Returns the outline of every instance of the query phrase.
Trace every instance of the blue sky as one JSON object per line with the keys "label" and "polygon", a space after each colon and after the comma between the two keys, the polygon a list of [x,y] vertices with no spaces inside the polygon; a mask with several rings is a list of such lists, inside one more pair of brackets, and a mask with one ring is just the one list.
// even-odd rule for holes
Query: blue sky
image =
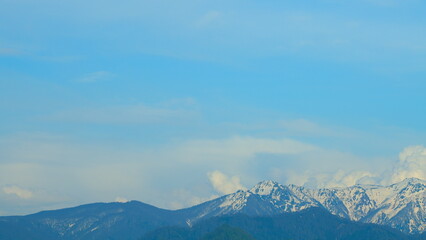
{"label": "blue sky", "polygon": [[0,193],[0,215],[21,214],[91,202],[136,199],[166,208],[185,207],[240,188],[247,188],[259,181],[268,179],[314,187],[344,186],[360,183],[390,184],[404,177],[426,178],[426,124],[425,98],[426,82],[426,3],[420,0],[292,1],[168,1],[106,1],[0,0]]}

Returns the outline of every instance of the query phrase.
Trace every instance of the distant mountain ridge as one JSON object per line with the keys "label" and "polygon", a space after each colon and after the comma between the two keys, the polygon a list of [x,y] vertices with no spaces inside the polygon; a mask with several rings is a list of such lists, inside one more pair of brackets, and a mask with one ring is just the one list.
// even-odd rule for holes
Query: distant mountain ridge
{"label": "distant mountain ridge", "polygon": [[103,239],[132,240],[137,239],[143,235],[160,227],[171,226],[191,226],[214,217],[239,215],[256,216],[272,216],[287,213],[295,213],[312,208],[323,209],[338,217],[363,223],[375,223],[391,227],[405,233],[418,234],[426,231],[426,183],[422,180],[411,178],[389,186],[360,185],[344,188],[318,189],[310,189],[294,185],[284,185],[271,181],[261,182],[249,190],[239,191],[189,208],[178,210],[166,210],[136,201],[124,203],[97,203],[59,210],[47,211],[20,217],[0,217],[0,240],[98,240]]}
{"label": "distant mountain ridge", "polygon": [[191,227],[170,227],[160,228],[144,235],[140,240],[199,240],[210,239],[233,240],[242,239],[251,240],[256,239],[260,240],[264,239],[271,240],[347,240],[425,240],[426,236],[414,235],[407,235],[395,229],[380,225],[355,222],[333,215],[323,208],[312,207],[298,212],[284,213],[279,215],[269,216],[250,216],[237,214],[210,218],[199,222]]}
{"label": "distant mountain ridge", "polygon": [[322,207],[328,210],[332,214],[355,221],[359,221],[367,223],[375,223],[392,227],[407,233],[423,233],[426,229],[426,181],[415,178],[410,178],[400,182],[389,186],[367,185],[359,185],[343,188],[310,189],[294,185],[282,185],[276,182],[270,181],[264,181],[259,183],[251,189],[245,191],[241,191],[201,204],[205,210],[199,217],[242,213],[250,215],[272,215],[289,212],[297,212],[312,207]]}

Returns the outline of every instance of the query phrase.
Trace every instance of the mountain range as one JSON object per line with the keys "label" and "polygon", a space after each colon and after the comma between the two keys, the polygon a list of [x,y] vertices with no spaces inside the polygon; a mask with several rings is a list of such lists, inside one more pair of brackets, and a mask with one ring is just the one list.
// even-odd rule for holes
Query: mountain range
{"label": "mountain range", "polygon": [[311,189],[293,185],[284,185],[271,181],[261,182],[249,190],[237,192],[194,207],[194,209],[203,209],[199,215],[194,217],[191,221],[201,219],[207,216],[216,216],[230,214],[243,213],[249,215],[273,215],[288,212],[296,212],[313,207],[325,208],[331,213],[340,217],[356,221],[386,225],[400,230],[406,233],[423,233],[426,229],[426,181],[415,178],[408,178],[401,182],[389,186],[367,185],[357,185],[345,188]]}
{"label": "mountain range", "polygon": [[426,240],[425,235],[407,235],[395,229],[380,225],[355,222],[333,215],[323,208],[312,207],[299,212],[287,213],[271,216],[250,216],[238,214],[210,218],[199,222],[192,227],[164,227],[150,232],[144,235],[140,240],[203,240],[207,239],[234,240],[242,239],[247,240],[259,239],[276,240],[328,240],[332,239],[345,240]]}
{"label": "mountain range", "polygon": [[[270,181],[261,182],[249,190],[241,190],[186,209],[174,210],[166,210],[136,201],[132,201],[125,203],[94,203],[71,208],[49,211],[23,216],[0,217],[0,240],[7,240],[80,240],[98,240],[102,239],[121,240],[136,240],[159,229],[171,226],[185,229],[183,232],[195,229],[209,221],[216,219],[215,227],[220,227],[218,218],[234,217],[247,218],[249,222],[257,221],[257,217],[273,219],[279,216],[292,216],[296,214],[297,218],[304,219],[296,229],[302,229],[306,227],[303,223],[311,222],[310,228],[314,224],[305,213],[318,208],[322,213],[313,214],[318,217],[328,214],[335,218],[332,222],[338,222],[337,226],[342,226],[354,224],[369,224],[374,231],[379,231],[383,228],[395,229],[408,239],[415,239],[426,231],[426,182],[415,178],[411,178],[389,186],[367,185],[357,185],[345,188],[311,189],[293,185],[282,185],[276,182]],[[332,232],[338,236],[345,235],[340,232]],[[244,230],[244,225],[236,225]],[[299,234],[294,233],[293,239]]]}

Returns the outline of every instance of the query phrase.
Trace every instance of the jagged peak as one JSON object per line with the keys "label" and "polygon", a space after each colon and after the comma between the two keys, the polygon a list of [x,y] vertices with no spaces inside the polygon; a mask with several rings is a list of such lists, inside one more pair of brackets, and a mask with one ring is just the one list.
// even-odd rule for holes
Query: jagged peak
{"label": "jagged peak", "polygon": [[281,185],[277,182],[271,180],[268,180],[260,182],[248,191],[250,191],[250,192],[261,195],[269,195],[275,188],[279,188]]}
{"label": "jagged peak", "polygon": [[409,178],[407,178],[402,181],[402,182],[409,183],[419,183],[426,184],[426,181],[422,179],[413,177]]}
{"label": "jagged peak", "polygon": [[272,180],[265,180],[263,181],[262,181],[256,184],[253,188],[265,186],[274,186],[281,185],[277,182]]}
{"label": "jagged peak", "polygon": [[389,186],[394,187],[402,187],[415,184],[419,184],[426,185],[426,181],[418,178],[410,177],[412,178],[407,178],[399,182],[395,183]]}
{"label": "jagged peak", "polygon": [[[426,180],[420,179],[421,178],[410,177],[412,178],[407,178],[399,182],[386,186],[387,185],[373,184],[359,184],[359,183],[351,186],[343,187],[330,187],[320,188],[317,190],[327,189],[332,190],[330,189],[335,189],[339,190],[341,189],[362,188],[369,188],[378,187],[401,186],[405,186],[411,184],[415,184],[419,183],[425,185],[426,185]],[[258,190],[276,187],[282,187],[284,186],[275,181],[271,180],[265,180],[258,183],[248,191],[255,193],[257,189]],[[301,186],[293,184],[290,184],[285,186],[300,188],[306,188],[303,186]]]}

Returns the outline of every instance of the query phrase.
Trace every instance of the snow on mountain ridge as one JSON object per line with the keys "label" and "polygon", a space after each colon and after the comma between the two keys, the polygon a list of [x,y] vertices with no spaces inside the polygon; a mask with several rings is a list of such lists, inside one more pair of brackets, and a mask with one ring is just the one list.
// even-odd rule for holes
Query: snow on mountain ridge
{"label": "snow on mountain ridge", "polygon": [[285,212],[296,212],[311,207],[323,207],[333,214],[356,221],[382,224],[398,228],[406,232],[415,233],[426,231],[426,181],[414,178],[410,178],[398,183],[387,186],[371,185],[359,185],[343,188],[338,188],[308,189],[300,186],[292,185],[282,185],[273,181],[264,181],[257,184],[252,188],[245,191],[241,191],[225,196],[225,200],[220,206],[222,212],[233,213],[244,212],[251,207],[250,199],[256,199],[263,202],[267,206],[264,211],[259,213],[268,215],[277,214]]}
{"label": "snow on mountain ridge", "polygon": [[255,194],[264,195],[270,195],[273,190],[278,188],[280,185],[279,183],[269,180],[267,181],[263,181],[257,184],[252,188],[249,191]]}

